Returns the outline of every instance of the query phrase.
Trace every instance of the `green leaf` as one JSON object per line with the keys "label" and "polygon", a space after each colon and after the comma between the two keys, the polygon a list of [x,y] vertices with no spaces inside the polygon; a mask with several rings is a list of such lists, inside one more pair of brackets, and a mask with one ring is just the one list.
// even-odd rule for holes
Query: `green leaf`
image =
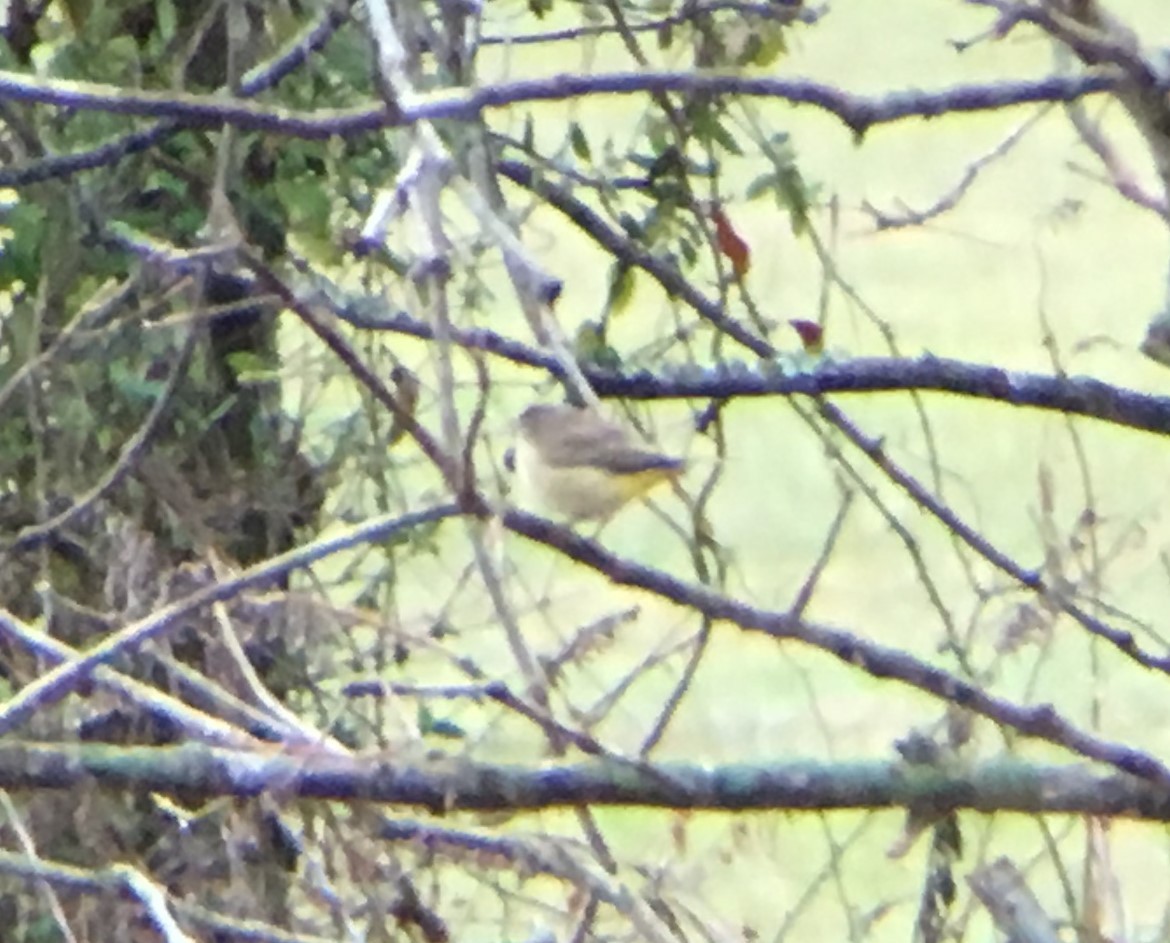
{"label": "green leaf", "polygon": [[738,156],[743,156],[743,151],[732,135],[716,117],[712,116],[710,121],[704,123],[706,133],[710,140],[719,145],[729,153]]}
{"label": "green leaf", "polygon": [[774,170],[769,170],[754,178],[746,189],[745,196],[747,200],[752,201],[766,195],[773,194],[778,186],[777,175]]}
{"label": "green leaf", "polygon": [[748,37],[742,48],[738,49],[735,59],[735,64],[741,67],[752,64],[762,48],[763,42],[758,33],[753,32]]}
{"label": "green leaf", "polygon": [[645,236],[645,230],[643,225],[628,212],[623,212],[619,218],[619,224],[627,235],[632,239],[639,241],[643,241]]}
{"label": "green leaf", "polygon": [[613,370],[620,370],[622,363],[621,357],[617,350],[610,346],[606,341],[604,324],[600,322],[584,321],[578,330],[574,340],[574,353],[578,363]]}
{"label": "green leaf", "polygon": [[466,735],[465,731],[451,720],[437,717],[425,704],[419,704],[416,713],[416,721],[420,735],[425,736],[430,735],[453,739],[463,739]]}
{"label": "green leaf", "polygon": [[102,59],[105,67],[102,71],[112,78],[119,78],[137,73],[140,56],[138,45],[131,35],[114,36],[102,45]]}
{"label": "green leaf", "polygon": [[580,159],[584,161],[591,161],[591,153],[589,145],[584,133],[579,123],[575,121],[570,124],[569,134],[571,146],[574,154]]}
{"label": "green leaf", "polygon": [[432,723],[429,732],[431,735],[447,739],[465,739],[467,735],[465,730],[452,720],[444,718],[436,718]]}
{"label": "green leaf", "polygon": [[75,35],[82,35],[85,25],[90,13],[91,5],[90,0],[62,0],[62,5]]}
{"label": "green leaf", "polygon": [[154,168],[146,176],[144,190],[158,189],[180,197],[185,197],[188,189],[187,183],[182,180],[169,170]]}
{"label": "green leaf", "polygon": [[225,359],[227,365],[235,376],[238,382],[248,384],[270,383],[280,380],[280,373],[277,365],[272,363],[271,359],[251,351],[239,351],[228,355]]}
{"label": "green leaf", "polygon": [[687,205],[690,198],[690,191],[686,184],[680,180],[672,178],[665,178],[656,182],[651,191],[658,207],[664,214],[668,214],[675,208]]}
{"label": "green leaf", "polygon": [[752,35],[756,42],[749,63],[762,68],[774,66],[781,56],[787,53],[788,49],[783,28],[777,28]]}
{"label": "green leaf", "polygon": [[60,930],[55,918],[48,914],[40,916],[35,916],[28,922],[23,939],[30,943],[55,943],[61,939]]}
{"label": "green leaf", "polygon": [[611,265],[605,311],[612,316],[620,315],[629,305],[634,292],[636,271],[627,264],[619,261]]}
{"label": "green leaf", "polygon": [[800,235],[807,229],[810,200],[810,195],[802,177],[795,166],[790,166],[778,175],[778,194],[782,204],[789,211],[792,230],[795,235]]}
{"label": "green leaf", "polygon": [[31,289],[38,284],[41,273],[40,269],[41,247],[46,225],[46,210],[32,203],[20,202],[4,213],[0,221],[6,232],[0,231],[0,286],[8,287],[16,282],[21,282]]}
{"label": "green leaf", "polygon": [[275,185],[277,194],[287,213],[289,228],[307,230],[318,236],[323,235],[330,227],[332,211],[330,191],[320,178],[305,175],[292,179],[278,179]]}
{"label": "green leaf", "polygon": [[789,212],[793,232],[799,236],[807,229],[809,210],[814,194],[801,175],[795,152],[788,134],[784,132],[778,132],[771,136],[763,147],[764,154],[771,162],[772,168],[754,179],[747,188],[746,195],[749,201],[771,192],[775,197],[778,205]]}
{"label": "green leaf", "polygon": [[673,177],[678,178],[685,177],[687,171],[686,164],[678,148],[672,144],[662,148],[650,162],[646,169],[649,182],[653,183],[665,177]]}
{"label": "green leaf", "polygon": [[164,43],[170,43],[175,36],[177,28],[177,12],[173,0],[156,0],[156,23],[159,34]]}
{"label": "green leaf", "polygon": [[654,153],[659,154],[667,148],[672,146],[671,131],[670,126],[666,120],[652,115],[647,121],[646,136],[647,142]]}
{"label": "green leaf", "polygon": [[120,361],[114,361],[109,368],[109,374],[110,380],[116,390],[129,400],[151,403],[155,402],[162,393],[165,386],[164,381],[148,379],[136,373],[131,373],[127,365]]}

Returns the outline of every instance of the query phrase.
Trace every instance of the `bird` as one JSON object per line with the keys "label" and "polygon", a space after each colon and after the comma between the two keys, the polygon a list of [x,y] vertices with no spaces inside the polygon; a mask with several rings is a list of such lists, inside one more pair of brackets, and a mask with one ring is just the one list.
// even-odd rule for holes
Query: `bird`
{"label": "bird", "polygon": [[677,479],[685,470],[685,461],[633,443],[625,428],[592,408],[569,405],[534,404],[526,408],[518,417],[518,438],[513,455],[517,492],[524,498],[533,498],[547,510],[572,520],[608,520],[629,501],[670,480]]}

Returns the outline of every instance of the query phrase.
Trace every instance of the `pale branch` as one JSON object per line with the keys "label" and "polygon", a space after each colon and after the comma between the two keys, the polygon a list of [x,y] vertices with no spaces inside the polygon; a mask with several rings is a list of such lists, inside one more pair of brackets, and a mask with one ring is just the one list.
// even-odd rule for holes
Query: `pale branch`
{"label": "pale branch", "polygon": [[808,759],[712,764],[683,762],[643,763],[603,760],[530,766],[482,763],[452,756],[412,763],[388,753],[359,756],[298,752],[258,753],[192,744],[158,747],[93,744],[57,744],[0,742],[0,787],[7,789],[70,790],[95,782],[106,788],[124,788],[207,800],[219,797],[247,798],[274,791],[286,798],[368,801],[423,808],[439,814],[455,811],[524,811],[592,805],[691,810],[760,810],[823,811],[906,808],[937,815],[955,812],[1087,815],[1153,821],[1170,821],[1170,795],[1165,788],[1122,774],[1106,774],[1083,765],[1039,765],[1006,758],[963,769],[908,764],[900,760],[831,762]]}
{"label": "pale branch", "polygon": [[[148,710],[164,716],[182,730],[185,737],[220,745],[239,746],[252,741],[253,736],[286,743],[297,742],[299,731],[235,699],[221,696],[218,689],[211,689],[207,680],[185,665],[175,665],[176,689],[189,700],[200,698],[207,707],[199,710],[177,696],[121,674],[106,666],[96,669],[91,677],[95,683]],[[17,646],[50,664],[58,664],[81,656],[77,650],[21,621],[0,607],[0,638],[6,645]],[[217,716],[206,713],[213,707]]]}
{"label": "pale branch", "polygon": [[1081,142],[1094,154],[1104,171],[1104,176],[1090,172],[1072,161],[1068,165],[1070,169],[1091,179],[1105,184],[1133,204],[1156,213],[1164,219],[1170,219],[1170,207],[1166,193],[1158,194],[1151,193],[1140,183],[1136,169],[1124,158],[1106,135],[1099,123],[1091,119],[1083,103],[1078,101],[1066,105],[1066,113]]}
{"label": "pale branch", "polygon": [[116,863],[109,868],[109,872],[120,885],[124,895],[138,902],[149,924],[159,935],[165,943],[195,943],[194,938],[185,933],[171,913],[167,892],[143,871],[125,863]]}
{"label": "pale branch", "polygon": [[1028,885],[1025,877],[1011,860],[1002,857],[979,868],[968,876],[967,881],[972,891],[991,915],[997,928],[1009,939],[1021,943],[1059,943],[1061,935]]}
{"label": "pale branch", "polygon": [[903,204],[898,212],[880,210],[868,200],[863,201],[860,209],[872,218],[876,229],[880,231],[920,226],[955,209],[971,189],[982,173],[1006,156],[1023,138],[1034,127],[1045,117],[1048,109],[1041,109],[1034,112],[993,148],[971,161],[965,168],[958,182],[934,200],[932,204],[920,210],[914,210]]}
{"label": "pale branch", "polygon": [[[38,856],[35,841],[24,821],[24,817],[7,791],[0,790],[0,810],[2,810],[8,826],[26,860],[36,860]],[[34,884],[37,893],[58,929],[62,943],[77,943],[77,939],[70,929],[69,922],[59,896],[49,882],[35,879]]]}
{"label": "pale branch", "polygon": [[[126,866],[119,865],[106,869],[83,869],[67,863],[0,850],[0,875],[33,883],[44,882],[60,894],[124,896],[133,891],[128,885]],[[198,906],[186,900],[168,897],[167,904],[184,919],[215,933],[217,939],[245,941],[249,943],[332,943],[336,938],[310,935],[302,931],[293,934],[278,927],[251,920],[234,919]]]}
{"label": "pale branch", "polygon": [[1019,23],[1030,23],[1068,47],[1087,65],[1109,64],[1120,68],[1127,77],[1127,83],[1157,91],[1165,80],[1154,62],[1142,54],[1137,34],[1117,21],[1100,22],[1095,15],[1073,15],[1046,5],[1010,2],[1003,0],[970,0],[973,4],[996,9],[1001,15],[994,31],[999,38],[1006,37]]}
{"label": "pale branch", "polygon": [[703,95],[723,95],[771,98],[820,109],[834,115],[858,136],[875,126],[909,119],[998,110],[1019,105],[1073,101],[1092,94],[1115,91],[1125,79],[1113,69],[1077,76],[963,85],[937,91],[905,90],[874,96],[856,95],[816,81],[720,72],[686,71],[650,71],[559,75],[501,82],[476,88],[454,88],[425,93],[390,112],[384,104],[309,112],[210,95],[164,93],[105,84],[36,78],[10,71],[0,71],[0,99],[51,105],[64,108],[173,120],[186,126],[218,128],[223,125],[311,140],[357,135],[430,121],[475,120],[485,111],[531,102],[557,101],[592,96],[674,92]]}

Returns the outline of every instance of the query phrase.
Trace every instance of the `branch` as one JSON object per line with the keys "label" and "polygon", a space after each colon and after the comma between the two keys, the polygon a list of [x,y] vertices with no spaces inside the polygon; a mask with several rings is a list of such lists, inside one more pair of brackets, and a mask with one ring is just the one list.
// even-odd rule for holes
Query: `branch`
{"label": "branch", "polygon": [[733,363],[711,368],[686,368],[655,374],[645,371],[627,374],[597,372],[587,374],[600,396],[642,400],[676,398],[708,398],[727,399],[767,396],[848,394],[921,390],[949,393],[1101,420],[1115,425],[1164,436],[1170,434],[1170,397],[1141,393],[1088,377],[1065,377],[1023,372],[926,355],[915,359],[885,358],[859,358],[840,361],[823,361],[807,372],[787,373],[780,364],[757,367]]}
{"label": "branch", "polygon": [[[782,364],[766,364],[756,367],[734,362],[710,368],[682,367],[652,373],[648,371],[613,372],[582,365],[583,373],[599,397],[641,400],[696,398],[726,400],[772,396],[851,394],[922,391],[946,393],[1089,418],[1160,436],[1170,436],[1170,398],[1128,389],[1090,377],[1074,377],[1007,370],[999,367],[925,355],[915,359],[871,357],[822,361],[807,371],[788,373]],[[452,329],[453,343],[489,353],[519,365],[543,370],[559,378],[562,370],[553,356],[487,328]],[[361,329],[399,333],[425,340],[434,339],[432,326],[402,311],[383,315],[332,305],[331,310],[347,323]]]}
{"label": "branch", "polygon": [[1009,859],[1001,857],[993,862],[983,865],[969,875],[967,881],[973,893],[991,914],[995,924],[1008,938],[1019,943],[1058,943],[1060,935],[1017,867]]}
{"label": "branch", "polygon": [[964,771],[893,761],[822,762],[808,759],[765,763],[700,764],[683,762],[648,764],[604,760],[530,767],[443,758],[412,765],[390,755],[357,757],[320,753],[256,753],[190,744],[162,747],[19,743],[0,743],[0,788],[66,790],[97,780],[101,785],[197,798],[253,797],[275,789],[284,797],[365,801],[420,807],[442,815],[453,811],[524,811],[592,805],[699,810],[778,810],[821,811],[911,807],[941,814],[957,811],[1087,815],[1170,822],[1170,798],[1164,789],[1120,774],[1104,775],[1083,766],[1044,766],[1013,760],[994,761]]}
{"label": "branch", "polygon": [[815,81],[699,71],[626,72],[586,75],[568,74],[506,82],[470,89],[456,88],[420,95],[416,101],[402,101],[398,110],[389,114],[384,104],[357,108],[307,112],[208,95],[178,94],[128,89],[117,85],[34,78],[10,71],[0,71],[0,99],[47,104],[64,108],[168,119],[187,126],[218,127],[227,124],[243,129],[317,140],[366,133],[425,121],[474,120],[484,111],[529,102],[556,101],[589,96],[676,92],[699,95],[731,95],[774,98],[831,112],[859,137],[873,126],[914,118],[935,118],[946,114],[991,111],[1017,105],[1074,101],[1087,95],[1117,90],[1124,78],[1111,69],[1077,77],[1062,77],[959,86],[933,92],[910,90],[875,96],[858,96]]}
{"label": "branch", "polygon": [[903,206],[901,212],[889,212],[880,210],[867,200],[863,201],[861,209],[873,218],[875,228],[879,231],[920,226],[956,208],[985,170],[1007,155],[1037,123],[1047,115],[1047,109],[1040,109],[1033,113],[993,148],[970,162],[966,167],[959,181],[935,200],[931,205],[921,210],[912,210]]}

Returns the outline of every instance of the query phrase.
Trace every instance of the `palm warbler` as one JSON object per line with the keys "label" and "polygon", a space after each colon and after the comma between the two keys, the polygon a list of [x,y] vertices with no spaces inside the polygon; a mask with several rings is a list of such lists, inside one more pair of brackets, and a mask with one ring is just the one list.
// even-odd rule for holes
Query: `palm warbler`
{"label": "palm warbler", "polygon": [[682,475],[685,461],[638,446],[631,442],[624,428],[590,409],[564,405],[533,405],[524,410],[519,419],[519,436],[514,456],[519,494],[534,498],[548,510],[575,520],[608,518],[630,500],[640,496],[657,485]]}

